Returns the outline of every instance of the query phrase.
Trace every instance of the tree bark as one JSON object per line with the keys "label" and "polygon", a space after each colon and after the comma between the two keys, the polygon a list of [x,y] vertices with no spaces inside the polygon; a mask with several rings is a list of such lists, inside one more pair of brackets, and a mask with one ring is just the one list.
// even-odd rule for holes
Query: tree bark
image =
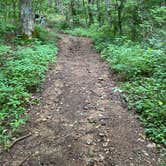
{"label": "tree bark", "polygon": [[105,0],[105,14],[106,20],[110,27],[111,27],[111,11],[110,8],[111,10],[111,5],[110,0]]}
{"label": "tree bark", "polygon": [[117,10],[118,14],[118,29],[119,35],[122,35],[123,33],[122,20],[122,13],[124,8],[124,4],[125,0],[122,0],[118,1],[116,0]]}
{"label": "tree bark", "polygon": [[102,14],[101,9],[101,1],[99,0],[97,0],[96,4],[97,6],[98,13],[97,14],[97,18],[99,25],[100,28],[103,24]]}
{"label": "tree bark", "polygon": [[85,0],[82,0],[82,2],[84,10],[84,14],[86,25],[88,24],[87,11],[86,12]]}
{"label": "tree bark", "polygon": [[92,10],[93,2],[94,4],[93,0],[88,0],[88,9],[89,21],[89,25],[93,24],[94,22],[93,14]]}
{"label": "tree bark", "polygon": [[20,0],[20,9],[21,13],[20,11],[21,26],[22,34],[26,35],[29,38],[33,37],[32,36],[32,34],[34,30],[34,14],[32,8],[32,0]]}
{"label": "tree bark", "polygon": [[58,11],[61,15],[64,15],[63,2],[62,0],[57,0],[56,3]]}

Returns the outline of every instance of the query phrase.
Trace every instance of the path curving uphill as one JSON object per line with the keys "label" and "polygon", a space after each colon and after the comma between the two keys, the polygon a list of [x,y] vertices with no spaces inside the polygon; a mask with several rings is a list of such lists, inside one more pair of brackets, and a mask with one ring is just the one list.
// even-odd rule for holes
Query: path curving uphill
{"label": "path curving uphill", "polygon": [[31,118],[29,122],[24,128],[20,129],[23,135],[32,132],[30,136],[16,143],[8,153],[6,152],[0,154],[0,165],[3,166],[159,166],[160,160],[159,155],[156,150],[154,144],[147,141],[144,135],[143,129],[137,120],[135,115],[125,109],[122,105],[119,94],[114,91],[115,87],[115,83],[109,73],[108,66],[92,48],[91,40],[87,38],[75,37],[68,35],[61,35],[61,40],[59,44],[59,52],[56,65],[47,75],[47,80],[43,87],[44,89],[41,95],[42,101],[40,105],[33,108],[37,111],[31,111]]}

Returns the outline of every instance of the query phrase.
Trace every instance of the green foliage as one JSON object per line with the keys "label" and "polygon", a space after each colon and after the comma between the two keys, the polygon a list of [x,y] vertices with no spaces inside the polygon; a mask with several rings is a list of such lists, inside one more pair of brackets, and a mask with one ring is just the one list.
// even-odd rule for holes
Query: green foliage
{"label": "green foliage", "polygon": [[[12,80],[12,84],[17,85],[15,84],[20,84],[26,87],[31,87],[39,84],[42,79],[43,81],[43,74],[46,70],[48,66],[48,62],[51,61],[53,61],[52,57],[55,53],[54,47],[50,45],[38,45],[40,46],[35,46],[31,48],[24,48],[16,52],[14,56],[16,60],[7,62],[7,68],[5,71],[6,76],[7,74],[7,78]],[[47,53],[47,57],[46,55]]]}
{"label": "green foliage", "polygon": [[29,45],[30,47],[33,43],[33,45],[38,44],[36,45],[45,44],[50,44],[54,45],[57,41],[58,40],[57,33],[54,29],[51,29],[50,31],[46,29],[39,25],[35,25],[35,29],[33,33],[33,38],[29,39],[28,37],[23,35],[19,35],[15,37],[11,40],[11,44],[13,44],[17,46],[18,45],[25,46]]}
{"label": "green foliage", "polygon": [[130,103],[130,107],[133,106],[136,108],[138,113],[140,113],[142,121],[146,124],[147,129],[146,130],[147,135],[154,141],[158,143],[163,143],[161,144],[166,145],[166,117],[166,101],[165,103],[166,95],[166,85],[165,87],[166,80],[162,80],[158,78],[154,77],[151,78],[140,78],[140,80],[136,80],[132,82],[128,82],[123,85],[123,89],[126,94],[126,100]]}
{"label": "green foliage", "polygon": [[8,53],[9,51],[10,53],[10,47],[5,45],[0,45],[0,56],[1,56]]}
{"label": "green foliage", "polygon": [[57,41],[57,37],[56,33],[57,34],[54,30],[55,29],[51,29],[50,31],[44,28],[40,25],[35,25],[34,38],[36,38],[45,44],[55,44]]}
{"label": "green foliage", "polygon": [[6,23],[5,21],[1,21],[0,19],[0,34],[2,35],[6,33],[10,32],[10,33],[15,31],[16,30],[16,26],[10,23]]}
{"label": "green foliage", "polygon": [[56,53],[57,53],[57,49],[54,45],[48,44],[43,45],[39,42],[33,43],[31,47],[20,47],[15,51],[10,50],[8,46],[0,46],[0,53],[3,57],[3,55],[8,52],[12,52],[10,58],[6,59],[5,66],[1,66],[0,77],[0,111],[1,109],[0,116],[0,142],[6,144],[9,138],[12,134],[20,125],[25,123],[25,110],[26,104],[29,100],[31,95],[30,92],[32,87],[37,87],[37,85],[41,84],[44,79],[44,76],[49,64],[54,62]]}
{"label": "green foliage", "polygon": [[59,30],[63,30],[67,29],[72,28],[72,25],[68,23],[68,22],[64,20],[59,20],[61,21],[57,21],[54,26],[56,27],[54,28],[57,28]]}
{"label": "green foliage", "polygon": [[111,70],[115,71],[121,75],[121,81],[124,82],[121,87],[124,93],[125,99],[128,103],[129,108],[135,108],[140,115],[140,119],[143,121],[146,126],[146,132],[150,139],[158,143],[160,143],[166,146],[166,76],[166,57],[165,52],[159,49],[158,50],[150,48],[142,48],[139,44],[126,40],[117,38],[111,43],[105,43],[105,48],[101,47],[101,43],[96,42],[96,47],[102,51],[102,57],[109,61],[110,66]]}
{"label": "green foliage", "polygon": [[9,55],[11,51],[9,46],[3,45],[0,44],[0,67],[5,65],[6,57],[7,59],[8,53]]}
{"label": "green foliage", "polygon": [[96,29],[98,29],[98,25],[94,25],[96,24],[89,26],[91,27],[85,28],[78,27],[74,28],[65,30],[63,30],[64,33],[68,33],[76,36],[79,36],[92,37],[96,35],[97,35],[98,30]]}
{"label": "green foliage", "polygon": [[119,46],[112,44],[110,44],[107,48],[103,50],[103,54],[106,54],[108,57],[108,59],[112,65],[111,64],[112,69],[119,72],[124,75],[125,79],[131,79],[140,76],[149,76],[153,75],[154,69],[158,63],[160,58],[158,57],[162,56],[164,60],[164,52],[163,52],[160,50],[154,50],[149,48],[148,50],[142,49],[141,48],[139,45],[128,46],[128,40],[127,42],[122,45],[123,46]]}

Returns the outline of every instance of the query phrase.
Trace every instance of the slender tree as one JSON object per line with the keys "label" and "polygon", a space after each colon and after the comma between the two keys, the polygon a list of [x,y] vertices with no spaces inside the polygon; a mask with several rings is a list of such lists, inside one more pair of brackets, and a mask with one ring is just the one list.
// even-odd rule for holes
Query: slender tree
{"label": "slender tree", "polygon": [[34,30],[34,15],[32,7],[32,0],[20,0],[20,13],[21,23],[21,27],[22,33],[28,37],[29,38],[33,37],[32,36],[32,34]]}
{"label": "slender tree", "polygon": [[92,9],[94,2],[94,0],[88,0],[88,9],[89,21],[89,25],[93,24],[94,22],[94,18],[93,14]]}

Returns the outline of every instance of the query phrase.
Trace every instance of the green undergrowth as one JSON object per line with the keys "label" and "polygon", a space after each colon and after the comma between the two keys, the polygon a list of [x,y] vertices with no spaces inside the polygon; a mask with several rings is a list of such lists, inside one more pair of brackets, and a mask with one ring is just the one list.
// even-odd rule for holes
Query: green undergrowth
{"label": "green undergrowth", "polygon": [[[75,28],[72,30],[65,30],[64,32],[72,34],[71,35],[92,37],[94,44],[95,48],[102,54],[102,58],[108,61],[110,68],[111,72],[117,73],[120,77],[119,82],[121,91],[123,92],[124,98],[128,104],[128,109],[135,108],[137,113],[140,115],[140,120],[144,123],[146,128],[145,131],[148,137],[153,141],[161,145],[166,146],[166,57],[165,53],[164,42],[153,39],[151,39],[149,43],[142,43],[144,44],[135,43],[125,37],[121,37],[117,38],[113,37],[108,31],[108,27],[94,28],[93,26],[88,29],[86,28]],[[154,45],[150,45],[151,42]]]}
{"label": "green undergrowth", "polygon": [[57,48],[53,42],[48,42],[44,39],[44,35],[49,35],[45,33],[43,36],[43,40],[39,39],[35,39],[23,41],[23,40],[17,37],[14,41],[17,47],[13,48],[11,46],[7,46],[0,43],[0,111],[0,144],[5,146],[9,144],[12,138],[13,134],[17,129],[20,125],[25,123],[27,118],[26,111],[27,105],[30,100],[32,94],[37,88],[43,82],[45,78],[45,73],[48,69],[49,65],[50,64],[55,62],[57,52]]}
{"label": "green undergrowth", "polygon": [[149,138],[157,143],[161,143],[162,145],[166,146],[166,57],[165,52],[161,50],[157,50],[150,48],[144,49],[140,47],[140,45],[127,41],[120,45],[116,44],[116,42],[112,44],[108,44],[102,51],[102,57],[108,61],[110,65],[111,71],[118,73],[121,77],[121,89],[123,90],[125,99],[127,101],[129,109],[132,108],[136,108],[136,112],[140,114],[140,118],[144,123],[146,127],[146,133],[149,137]]}
{"label": "green undergrowth", "polygon": [[4,21],[0,20],[0,34],[3,35],[9,32],[14,32],[16,30],[16,26],[14,24],[8,23]]}
{"label": "green undergrowth", "polygon": [[77,27],[73,29],[67,29],[63,30],[64,33],[68,33],[72,35],[78,36],[91,37],[95,36],[97,33],[97,26],[96,25],[92,25],[92,26],[85,28]]}

